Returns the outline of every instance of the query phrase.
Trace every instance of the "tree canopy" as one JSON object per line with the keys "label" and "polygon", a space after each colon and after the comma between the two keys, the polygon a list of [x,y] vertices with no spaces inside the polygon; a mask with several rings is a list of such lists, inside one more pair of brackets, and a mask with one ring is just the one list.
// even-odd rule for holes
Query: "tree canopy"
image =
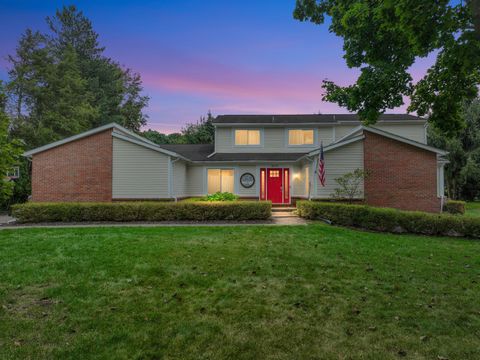
{"label": "tree canopy", "polygon": [[447,158],[449,161],[445,168],[447,195],[451,198],[456,199],[473,200],[480,197],[480,99],[475,99],[471,104],[465,104],[462,108],[462,117],[466,123],[466,127],[462,133],[455,137],[451,138],[445,137],[441,131],[434,127],[429,127],[428,136],[428,142],[432,145],[449,151]]}
{"label": "tree canopy", "polygon": [[12,170],[19,160],[22,152],[22,145],[19,140],[11,139],[8,132],[10,123],[7,114],[5,113],[6,97],[3,89],[3,85],[0,81],[0,206],[13,194],[14,183],[10,181],[6,176],[8,172]]}
{"label": "tree canopy", "polygon": [[12,117],[12,128],[14,134],[25,141],[27,148],[32,148],[111,122],[116,122],[135,131],[140,131],[141,126],[145,125],[147,118],[143,111],[148,102],[148,97],[142,94],[142,85],[140,76],[104,55],[104,48],[99,45],[98,36],[88,18],[73,5],[57,10],[55,15],[46,19],[49,30],[44,33],[27,29],[18,43],[15,54],[8,57],[10,65],[7,89],[9,97],[8,110]]}
{"label": "tree canopy", "polygon": [[[354,85],[342,87],[329,80],[324,80],[323,87],[325,91],[324,100],[337,103],[351,111],[356,111],[366,124],[374,124],[382,112],[402,105],[405,97],[410,97],[409,111],[415,111],[421,116],[427,115],[436,128],[450,135],[455,134],[466,125],[462,117],[462,105],[476,97],[480,80],[480,0],[470,0],[452,3],[448,0],[388,0],[382,1],[360,0],[297,0],[293,16],[300,21],[310,21],[316,24],[323,24],[327,16],[331,18],[330,31],[343,38],[346,64],[351,68],[360,68],[360,74]],[[409,70],[416,59],[429,56],[436,56],[435,63],[421,80],[415,84]]]}
{"label": "tree canopy", "polygon": [[143,136],[158,144],[214,144],[215,129],[213,125],[213,120],[214,118],[211,112],[209,111],[206,116],[202,116],[196,123],[189,123],[182,129],[180,133],[174,133],[166,135],[150,129],[142,133]]}

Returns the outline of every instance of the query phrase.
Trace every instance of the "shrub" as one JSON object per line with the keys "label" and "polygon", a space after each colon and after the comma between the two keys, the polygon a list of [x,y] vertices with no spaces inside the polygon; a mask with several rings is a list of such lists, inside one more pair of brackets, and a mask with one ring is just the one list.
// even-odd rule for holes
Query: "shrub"
{"label": "shrub", "polygon": [[260,202],[246,201],[244,202],[127,202],[103,203],[33,203],[17,204],[12,207],[12,214],[19,223],[66,222],[81,222],[104,221],[122,222],[135,221],[203,221],[226,220],[242,221],[247,220],[261,220],[268,219],[271,215],[271,202]]}
{"label": "shrub", "polygon": [[338,185],[338,187],[334,189],[334,193],[331,195],[335,199],[342,200],[346,200],[350,203],[361,196],[363,191],[361,186],[364,180],[367,176],[367,172],[361,169],[356,168],[353,172],[347,173],[335,179]]}
{"label": "shrub", "polygon": [[216,193],[209,195],[208,194],[205,198],[206,201],[234,201],[238,200],[239,197],[236,195],[229,192],[216,192]]}
{"label": "shrub", "polygon": [[463,214],[465,213],[465,209],[466,203],[463,201],[448,200],[444,205],[443,208],[444,211],[449,213],[452,214]]}
{"label": "shrub", "polygon": [[387,208],[377,208],[364,205],[351,205],[345,204],[305,201],[297,201],[297,211],[300,216],[308,219],[317,220],[329,220],[334,224],[378,231],[397,233],[410,233],[430,235],[460,236],[480,238],[480,218],[469,217],[462,217],[445,214],[434,214],[421,212],[407,211],[403,211]]}

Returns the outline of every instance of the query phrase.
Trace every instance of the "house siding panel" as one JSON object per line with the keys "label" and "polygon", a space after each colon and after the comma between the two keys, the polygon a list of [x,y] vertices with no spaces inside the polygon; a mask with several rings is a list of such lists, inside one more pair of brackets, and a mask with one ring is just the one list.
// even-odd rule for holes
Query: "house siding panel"
{"label": "house siding panel", "polygon": [[424,123],[414,124],[388,124],[382,123],[384,124],[377,124],[373,127],[410,139],[422,143],[426,144],[426,133]]}
{"label": "house siding panel", "polygon": [[[324,188],[317,179],[315,181],[317,185],[316,194],[313,194],[314,197],[324,199],[331,198],[334,192],[334,189],[338,187],[335,179],[347,173],[352,172],[356,169],[364,169],[363,149],[364,147],[363,141],[358,141],[332,150],[325,153],[326,184]],[[363,197],[363,183],[361,186],[362,194],[359,198]]]}
{"label": "house siding panel", "polygon": [[[242,197],[251,197],[255,198],[259,196],[258,188],[259,186],[259,177],[257,173],[257,166],[239,166],[235,169],[236,171],[235,176],[237,184],[236,189],[237,187],[237,194]],[[244,188],[240,183],[240,177],[245,173],[250,173],[254,176],[255,180],[254,185],[250,188]]]}
{"label": "house siding panel", "polygon": [[367,203],[374,206],[391,207],[407,210],[418,210],[430,212],[439,212],[441,203],[437,193],[437,161],[436,154],[407,144],[365,131],[365,169],[369,174],[365,181],[365,198]]}
{"label": "house siding panel", "polygon": [[206,194],[206,186],[204,186],[205,178],[205,167],[203,166],[188,165],[186,171],[187,180],[186,183],[186,192],[188,196],[202,196]]}
{"label": "house siding panel", "polygon": [[112,195],[112,140],[111,129],[71,142],[67,143],[40,153],[34,154],[32,158],[32,200],[36,202],[67,202],[78,201],[82,202],[93,201],[111,201]]}
{"label": "house siding panel", "polygon": [[178,160],[173,163],[173,178],[174,196],[179,197],[187,197],[187,165],[185,161]]}
{"label": "house siding panel", "polygon": [[[310,146],[288,146],[288,129],[304,129],[312,127],[297,125],[299,126],[283,127],[269,127],[259,128],[263,133],[263,142],[262,146],[235,146],[233,133],[235,129],[240,129],[243,127],[234,127],[230,128],[218,127],[216,133],[216,152],[221,153],[261,153],[290,152],[294,153],[303,152],[307,152],[318,147],[322,140],[325,146],[332,142],[333,138],[333,131],[332,127],[322,127],[314,128],[317,133],[317,143]],[[248,127],[252,129],[257,127]]]}
{"label": "house siding panel", "polygon": [[168,171],[169,156],[147,148],[122,140],[114,138],[113,141],[113,199],[165,199],[169,198],[169,176]]}
{"label": "house siding panel", "polygon": [[295,166],[291,166],[291,172],[290,176],[291,180],[291,193],[292,197],[304,197],[308,194],[306,194],[305,175],[305,169],[303,165],[293,165]]}

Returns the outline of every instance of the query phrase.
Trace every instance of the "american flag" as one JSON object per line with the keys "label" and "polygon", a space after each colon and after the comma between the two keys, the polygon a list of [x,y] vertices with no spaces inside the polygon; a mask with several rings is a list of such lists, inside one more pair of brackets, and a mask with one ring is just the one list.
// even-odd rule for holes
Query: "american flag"
{"label": "american flag", "polygon": [[325,179],[325,164],[323,147],[323,143],[322,141],[321,145],[318,163],[318,170],[317,172],[319,180],[322,186],[324,187],[326,182]]}

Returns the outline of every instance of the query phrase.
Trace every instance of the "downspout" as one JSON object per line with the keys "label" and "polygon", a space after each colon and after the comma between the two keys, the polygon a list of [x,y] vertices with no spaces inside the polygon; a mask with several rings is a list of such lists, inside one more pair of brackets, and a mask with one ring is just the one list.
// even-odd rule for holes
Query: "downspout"
{"label": "downspout", "polygon": [[170,198],[173,198],[175,203],[176,202],[178,201],[177,197],[175,193],[174,186],[174,178],[173,174],[174,170],[174,163],[179,160],[180,160],[179,158],[175,158],[173,161],[171,157],[170,158],[169,166],[170,168],[170,191]]}

